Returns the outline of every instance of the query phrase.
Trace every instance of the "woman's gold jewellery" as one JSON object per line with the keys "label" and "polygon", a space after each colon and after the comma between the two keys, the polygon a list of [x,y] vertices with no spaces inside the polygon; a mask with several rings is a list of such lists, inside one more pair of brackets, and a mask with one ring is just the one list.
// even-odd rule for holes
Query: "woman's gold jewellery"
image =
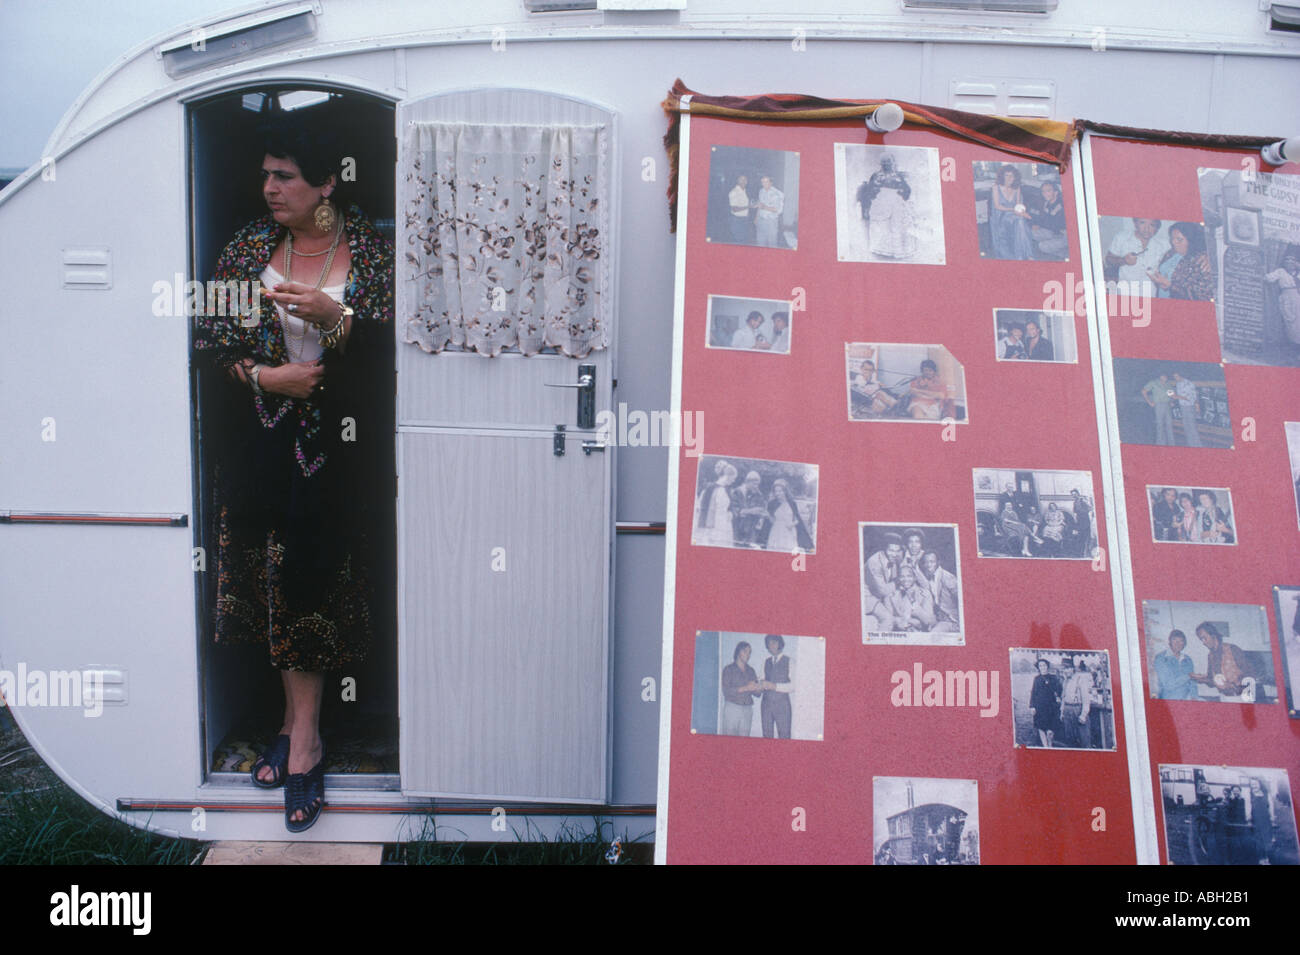
{"label": "woman's gold jewellery", "polygon": [[317,228],[323,231],[330,230],[333,226],[335,221],[336,215],[334,210],[330,203],[328,196],[322,196],[322,203],[316,207],[314,214],[314,218]]}
{"label": "woman's gold jewellery", "polygon": [[[321,289],[331,269],[343,232],[343,223],[340,219],[328,251],[328,256],[315,286],[315,290]],[[292,282],[293,234],[291,229],[286,237],[285,258],[285,284]],[[305,325],[299,338],[296,359],[294,354],[292,333],[290,329],[286,341],[291,357],[298,361],[302,361],[306,332]],[[297,312],[296,304],[288,306],[289,312]],[[318,336],[322,335],[318,327]]]}

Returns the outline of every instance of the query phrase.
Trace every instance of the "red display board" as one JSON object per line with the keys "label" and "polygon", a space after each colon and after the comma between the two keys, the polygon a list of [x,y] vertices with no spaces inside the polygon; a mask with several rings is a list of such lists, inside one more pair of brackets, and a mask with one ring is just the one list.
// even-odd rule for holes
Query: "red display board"
{"label": "red display board", "polygon": [[[1272,176],[1259,167],[1258,154],[1094,138],[1090,142],[1097,217],[1094,222],[1103,256],[1113,241],[1122,243],[1134,218],[1161,222],[1151,241],[1183,229],[1202,232],[1184,258],[1192,260],[1203,245],[1202,277],[1173,290],[1189,297],[1155,297],[1145,315],[1134,315],[1129,295],[1108,296],[1108,322],[1127,538],[1125,570],[1133,597],[1128,626],[1140,653],[1151,779],[1161,862],[1295,863],[1295,819],[1292,800],[1300,757],[1300,722],[1286,692],[1298,661],[1294,594],[1300,591],[1300,554],[1296,490],[1285,422],[1300,422],[1300,340],[1285,299],[1294,285],[1283,265],[1300,244],[1300,176]],[[1196,424],[1190,436],[1182,420],[1173,421],[1172,435],[1155,431],[1161,412],[1136,401],[1139,389],[1179,370],[1197,382]],[[1180,630],[1193,680],[1183,683],[1169,646]],[[1183,518],[1170,530],[1159,509],[1169,488]],[[1199,500],[1190,514],[1181,499],[1185,493]],[[1242,789],[1241,804],[1232,805],[1232,786]]]}
{"label": "red display board", "polygon": [[[1083,304],[1084,279],[1071,174],[1058,175],[1065,227],[1059,252],[1028,224],[1056,171],[947,134],[909,127],[881,138],[855,122],[807,125],[692,117],[683,137],[674,411],[702,422],[703,447],[680,449],[672,472],[666,653],[671,681],[668,733],[662,735],[659,858],[674,863],[810,862],[1133,863],[1137,855],[1116,616],[1117,576],[1107,521],[1095,344]],[[934,598],[895,598],[910,576],[887,553],[915,527],[960,585],[957,631],[941,627],[942,586],[925,580]],[[1019,358],[1006,328],[1056,309],[1054,359]],[[890,621],[868,615],[875,555],[885,577]],[[913,387],[926,354],[940,367],[940,385]],[[1085,717],[1062,697],[1091,688]],[[863,371],[863,357],[874,355],[883,399]],[[1036,683],[1037,659],[1045,658],[1048,679]],[[788,305],[788,328],[773,318]]]}

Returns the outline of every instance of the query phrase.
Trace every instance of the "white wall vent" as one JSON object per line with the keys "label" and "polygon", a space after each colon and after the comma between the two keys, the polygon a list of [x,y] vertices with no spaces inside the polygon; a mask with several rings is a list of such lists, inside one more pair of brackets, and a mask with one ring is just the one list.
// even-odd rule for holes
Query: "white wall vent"
{"label": "white wall vent", "polygon": [[112,288],[111,253],[109,247],[72,247],[63,249],[61,263],[62,289],[107,290]]}
{"label": "white wall vent", "polygon": [[1052,118],[1054,114],[1056,86],[1051,80],[1016,78],[966,77],[951,79],[948,105],[953,108],[983,114],[1031,118]]}

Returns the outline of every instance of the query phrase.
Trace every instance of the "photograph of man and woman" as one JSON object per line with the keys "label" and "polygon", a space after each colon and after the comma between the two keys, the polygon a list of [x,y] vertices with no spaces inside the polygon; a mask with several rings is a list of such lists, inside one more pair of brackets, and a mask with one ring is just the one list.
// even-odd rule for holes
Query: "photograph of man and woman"
{"label": "photograph of man and woman", "polygon": [[852,262],[889,262],[923,264],[945,264],[945,254],[938,150],[930,147],[885,146],[836,143],[834,147],[836,195],[836,225],[838,260]]}
{"label": "photograph of man and woman", "polygon": [[1009,652],[1015,745],[1032,748],[1116,750],[1113,701],[1108,651],[1025,648],[1011,648]]}
{"label": "photograph of man and woman", "polygon": [[978,551],[980,557],[1091,559],[1097,544],[1098,538],[1091,472],[1078,471],[1036,471],[1020,469],[973,468]]}
{"label": "photograph of man and woman", "polygon": [[1214,260],[1207,249],[1205,228],[1199,223],[1144,217],[1099,216],[1100,243],[1104,249],[1103,271],[1108,291],[1116,294],[1148,298],[1211,301],[1215,299],[1218,280]]}
{"label": "photograph of man and woman", "polygon": [[1000,308],[993,311],[994,317],[996,357],[999,361],[1013,361],[1078,363],[1078,352],[1074,315],[1067,312]]}
{"label": "photograph of man and woman", "polygon": [[1273,590],[1278,634],[1278,641],[1282,656],[1288,714],[1293,719],[1300,718],[1300,586],[1275,586]]}
{"label": "photograph of man and woman", "polygon": [[708,297],[707,334],[706,347],[786,355],[790,352],[792,334],[791,317],[794,312],[790,301],[743,298],[711,295]]}
{"label": "photograph of man and woman", "polygon": [[1198,169],[1204,223],[1212,261],[1218,264],[1222,294],[1216,295],[1216,314],[1223,361],[1230,363],[1300,367],[1300,174],[1254,172],[1244,178],[1241,169]]}
{"label": "photograph of man and woman", "polygon": [[976,780],[879,776],[873,778],[872,806],[873,816],[873,862],[877,865],[976,865],[980,863],[979,840],[978,785]]}
{"label": "photograph of man and woman", "polygon": [[709,455],[701,455],[698,463],[692,538],[692,545],[775,551],[787,554],[798,552],[815,553],[818,480],[817,465]]}
{"label": "photograph of man and woman", "polygon": [[824,732],[825,640],[820,637],[736,632],[701,631],[696,634],[693,680],[691,733],[776,739],[821,740]]}
{"label": "photograph of man and woman", "polygon": [[947,524],[863,523],[858,524],[860,546],[862,626],[862,643],[898,643],[919,646],[964,644],[960,559],[957,525]]}
{"label": "photograph of man and woman", "polygon": [[1149,692],[1152,699],[1242,703],[1272,703],[1278,700],[1272,648],[1265,608],[1255,605],[1156,600],[1143,600],[1142,612]]}
{"label": "photograph of man and woman", "polygon": [[799,152],[719,145],[712,147],[705,240],[709,242],[792,250],[797,248],[799,197]]}
{"label": "photograph of man and woman", "polygon": [[1215,363],[1173,361],[1116,357],[1113,361],[1117,415],[1121,442],[1131,444],[1220,448],[1233,448],[1233,431],[1223,366]]}
{"label": "photograph of man and woman", "polygon": [[1170,865],[1300,865],[1300,856],[1293,803],[1286,769],[1180,764],[1158,765],[1164,821],[1167,860]]}
{"label": "photograph of man and woman", "polygon": [[1237,542],[1231,491],[1226,488],[1200,488],[1148,485],[1146,489],[1150,512],[1153,542],[1162,543],[1194,543],[1232,545]]}
{"label": "photograph of man and woman", "polygon": [[994,259],[1068,261],[1068,243],[1066,217],[1059,172],[1054,166],[1038,163],[975,161],[973,167],[976,219],[981,257]]}
{"label": "photograph of man and woman", "polygon": [[950,421],[964,424],[968,420],[964,368],[943,345],[861,343],[845,343],[845,349],[849,421],[897,421],[942,423]]}

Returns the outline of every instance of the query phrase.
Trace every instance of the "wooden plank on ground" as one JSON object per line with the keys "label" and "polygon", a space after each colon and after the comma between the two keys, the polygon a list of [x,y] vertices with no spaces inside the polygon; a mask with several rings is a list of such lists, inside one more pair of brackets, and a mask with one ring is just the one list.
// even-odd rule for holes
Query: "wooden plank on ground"
{"label": "wooden plank on ground", "polygon": [[381,865],[383,844],[301,842],[222,841],[211,844],[202,865]]}

